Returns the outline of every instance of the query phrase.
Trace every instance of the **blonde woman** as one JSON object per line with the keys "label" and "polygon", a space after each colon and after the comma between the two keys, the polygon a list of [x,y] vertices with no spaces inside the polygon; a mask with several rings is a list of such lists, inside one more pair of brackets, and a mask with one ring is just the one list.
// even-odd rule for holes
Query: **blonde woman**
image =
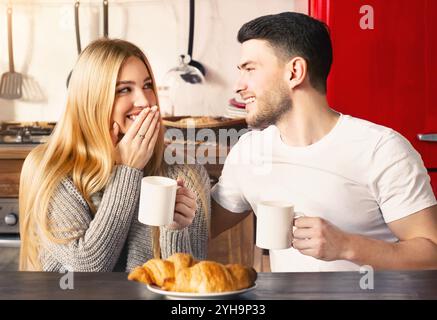
{"label": "blonde woman", "polygon": [[[158,108],[157,90],[151,67],[144,53],[135,45],[123,40],[100,39],[90,44],[81,54],[71,76],[65,113],[57,125],[49,141],[33,150],[24,163],[20,184],[20,231],[21,237],[20,270],[58,271],[64,269],[79,271],[128,271],[150,258],[159,256],[166,257],[176,252],[189,252],[199,259],[206,258],[210,199],[208,175],[202,166],[168,165],[164,162],[164,148],[163,129]],[[171,225],[163,227],[149,227],[137,221],[141,177],[149,175],[161,175],[177,179],[180,186],[177,193],[174,220]]]}

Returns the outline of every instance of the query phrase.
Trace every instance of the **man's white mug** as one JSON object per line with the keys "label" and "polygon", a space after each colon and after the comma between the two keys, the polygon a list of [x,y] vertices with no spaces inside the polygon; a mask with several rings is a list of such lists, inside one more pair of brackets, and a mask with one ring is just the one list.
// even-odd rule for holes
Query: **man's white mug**
{"label": "man's white mug", "polygon": [[177,181],[171,178],[156,176],[143,177],[141,183],[141,189],[139,207],[138,220],[142,223],[153,226],[162,226],[171,224],[173,222],[177,187]]}
{"label": "man's white mug", "polygon": [[286,249],[292,247],[292,226],[294,215],[294,207],[290,203],[278,201],[262,201],[257,204],[257,210],[256,215],[257,219],[256,226],[256,245],[261,248],[268,249]]}

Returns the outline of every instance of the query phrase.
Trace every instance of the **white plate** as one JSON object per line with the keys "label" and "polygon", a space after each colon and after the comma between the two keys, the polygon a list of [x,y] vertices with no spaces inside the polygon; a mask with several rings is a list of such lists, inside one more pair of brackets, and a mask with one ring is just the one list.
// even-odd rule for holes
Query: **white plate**
{"label": "white plate", "polygon": [[234,298],[239,295],[253,290],[258,286],[255,283],[253,286],[245,289],[234,291],[223,292],[215,293],[196,293],[176,292],[163,290],[157,286],[153,285],[147,285],[147,287],[150,291],[158,294],[163,295],[170,299],[225,299]]}

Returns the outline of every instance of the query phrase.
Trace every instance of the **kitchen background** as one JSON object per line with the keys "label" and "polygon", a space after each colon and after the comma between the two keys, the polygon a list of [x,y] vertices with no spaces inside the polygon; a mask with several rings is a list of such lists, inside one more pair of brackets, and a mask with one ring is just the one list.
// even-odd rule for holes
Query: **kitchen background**
{"label": "kitchen background", "polygon": [[[0,121],[10,120],[25,121],[57,121],[63,110],[66,93],[66,78],[74,65],[77,55],[74,27],[74,0],[13,0],[13,33],[15,70],[28,78],[36,89],[33,101],[13,100],[0,99]],[[308,12],[308,0],[271,0],[267,1],[247,0],[197,0],[196,5],[193,58],[203,64],[207,71],[205,84],[201,86],[191,86],[190,101],[181,102],[181,107],[192,115],[223,115],[229,99],[233,97],[233,85],[236,78],[240,46],[236,39],[237,32],[241,25],[257,16],[284,11]],[[189,20],[189,0],[109,0],[109,37],[126,39],[133,42],[145,51],[150,61],[159,85],[168,70],[177,65],[179,54],[187,54],[188,46]],[[101,0],[82,0],[80,4],[80,25],[82,49],[91,41],[103,35],[103,13]],[[7,28],[7,0],[0,0],[0,74],[8,71]]]}
{"label": "kitchen background", "polygon": [[[334,62],[328,83],[328,101],[336,110],[393,128],[406,137],[420,153],[428,170],[435,193],[437,193],[437,83],[434,78],[437,73],[437,0],[196,0],[193,58],[206,68],[206,82],[202,85],[188,85],[183,99],[178,100],[178,114],[224,116],[228,110],[231,98],[236,98],[233,92],[241,46],[236,39],[237,32],[242,24],[258,16],[285,11],[294,11],[307,13],[328,23],[333,41]],[[22,98],[12,100],[0,99],[0,270],[16,270],[18,251],[18,194],[20,170],[25,157],[38,142],[43,141],[63,112],[66,95],[66,79],[74,65],[77,55],[74,25],[74,0],[12,0],[13,12],[13,31],[15,70],[22,74],[26,88],[32,88]],[[157,82],[161,86],[166,73],[178,64],[178,56],[188,52],[189,20],[189,0],[109,0],[109,37],[131,40],[145,51],[153,67]],[[222,262],[253,264],[260,270],[264,270],[262,252],[254,250],[253,239],[254,215],[220,236],[213,245],[212,258]],[[79,12],[82,49],[91,41],[103,35],[103,19],[102,0],[82,0]],[[0,75],[8,71],[7,0],[0,0]],[[9,121],[20,122],[39,122],[37,127],[16,129],[16,123],[5,125]],[[220,174],[221,166],[206,167],[214,182]],[[363,16],[365,24],[372,28],[363,28]],[[166,94],[160,91],[161,98]]]}
{"label": "kitchen background", "polygon": [[[63,112],[67,93],[66,80],[77,58],[75,31],[75,0],[0,0],[0,75],[9,71],[7,19],[8,2],[12,4],[13,43],[15,71],[23,75],[23,96],[19,99],[0,99],[0,270],[17,270],[19,249],[18,193],[21,168],[26,155],[40,142],[44,142]],[[202,63],[206,70],[205,82],[201,85],[184,84],[184,89],[178,91],[185,95],[176,102],[174,113],[193,115],[224,116],[230,105],[229,100],[235,97],[232,89],[237,78],[237,65],[239,61],[240,46],[235,37],[242,24],[258,16],[285,11],[308,12],[308,0],[272,0],[268,1],[252,0],[196,0],[195,7],[193,58]],[[109,14],[109,37],[129,40],[143,49],[151,62],[158,85],[162,86],[168,71],[178,65],[179,55],[188,53],[190,0],[108,0]],[[254,261],[254,217],[250,216],[238,225],[210,242],[209,258],[222,262],[237,262],[252,265]],[[79,8],[79,20],[82,50],[91,41],[104,35],[103,20],[103,0],[81,0]],[[221,165],[211,165],[207,168],[213,183],[221,173]],[[161,98],[168,96],[168,92],[159,91]],[[168,106],[162,98],[160,107]],[[164,112],[172,112],[168,107]]]}

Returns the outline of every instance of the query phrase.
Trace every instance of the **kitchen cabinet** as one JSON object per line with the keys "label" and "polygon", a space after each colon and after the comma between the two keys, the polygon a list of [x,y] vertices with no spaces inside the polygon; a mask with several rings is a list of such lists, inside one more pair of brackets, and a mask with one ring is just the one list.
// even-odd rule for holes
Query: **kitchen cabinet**
{"label": "kitchen cabinet", "polygon": [[23,160],[15,159],[0,159],[0,197],[5,198],[17,198],[19,191],[19,182],[21,169],[23,164]]}
{"label": "kitchen cabinet", "polygon": [[33,146],[6,146],[2,145],[0,148],[0,198],[18,198],[20,174],[24,160],[28,153],[32,150]]}
{"label": "kitchen cabinet", "polygon": [[[250,215],[233,227],[227,230],[215,238],[209,240],[208,255],[208,259],[211,260],[217,261],[224,264],[233,263],[240,263],[245,265],[254,266],[254,258],[255,249],[254,242],[254,215],[250,214]],[[256,270],[260,271],[262,269],[256,266]]]}
{"label": "kitchen cabinet", "polygon": [[18,198],[18,194],[20,181],[20,175],[24,160],[31,150],[32,150],[33,146],[26,145],[20,146],[14,146],[0,145],[0,198]]}
{"label": "kitchen cabinet", "polygon": [[[340,112],[368,120],[394,129],[407,138],[421,155],[429,172],[437,169],[437,142],[419,141],[418,134],[437,133],[437,84],[435,77],[437,70],[437,1],[433,0],[368,0],[364,1],[356,0],[345,1],[331,0],[309,0],[310,14],[328,24],[333,42],[334,60],[328,83],[328,99],[330,106]],[[435,173],[430,173],[434,190],[437,195],[437,177]]]}
{"label": "kitchen cabinet", "polygon": [[31,148],[27,147],[21,147],[0,145],[0,150],[0,271],[11,271],[18,270],[19,253],[18,220],[18,204],[19,182],[21,169],[25,158]]}

